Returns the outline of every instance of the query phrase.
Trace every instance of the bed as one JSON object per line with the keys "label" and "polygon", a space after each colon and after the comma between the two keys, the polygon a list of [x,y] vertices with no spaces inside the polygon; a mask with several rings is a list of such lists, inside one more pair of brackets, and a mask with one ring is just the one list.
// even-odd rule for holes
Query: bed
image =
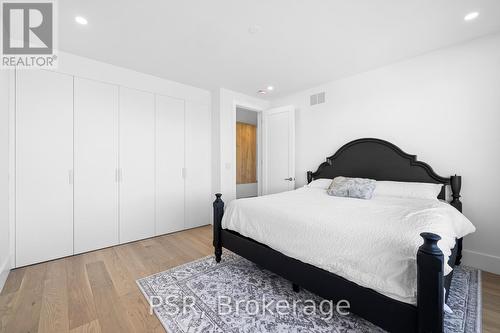
{"label": "bed", "polygon": [[[307,173],[308,183],[318,179],[332,179],[338,176],[370,178],[377,180],[434,183],[443,185],[438,197],[442,201],[401,198],[377,198],[366,200],[328,196],[323,189],[307,186],[297,190],[262,197],[233,201],[225,212],[221,194],[217,194],[214,204],[214,242],[216,261],[221,261],[222,246],[290,280],[296,290],[301,286],[325,298],[334,300],[349,299],[350,311],[391,332],[442,332],[445,291],[449,288],[454,266],[460,264],[462,243],[462,236],[471,232],[461,213],[462,205],[460,198],[461,177],[453,176],[448,178],[437,175],[428,164],[416,160],[416,156],[407,154],[393,144],[379,139],[366,138],[347,143],[320,165],[316,171]],[[449,204],[444,202],[447,186],[451,187],[452,199]]]}

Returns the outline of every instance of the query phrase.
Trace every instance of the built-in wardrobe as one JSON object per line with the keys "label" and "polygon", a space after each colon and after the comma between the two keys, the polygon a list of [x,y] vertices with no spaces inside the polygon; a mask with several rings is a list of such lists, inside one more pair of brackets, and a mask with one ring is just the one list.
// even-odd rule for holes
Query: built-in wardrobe
{"label": "built-in wardrobe", "polygon": [[210,113],[209,104],[194,100],[174,97],[52,71],[40,70],[25,70],[15,72],[15,265],[18,267],[203,225],[210,223]]}

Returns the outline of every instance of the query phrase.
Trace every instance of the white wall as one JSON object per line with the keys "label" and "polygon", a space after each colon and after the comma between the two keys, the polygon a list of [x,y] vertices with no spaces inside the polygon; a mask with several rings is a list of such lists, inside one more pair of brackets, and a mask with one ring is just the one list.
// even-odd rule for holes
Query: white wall
{"label": "white wall", "polygon": [[146,74],[121,67],[64,52],[58,51],[58,65],[55,71],[84,78],[91,79],[121,86],[160,94],[168,96],[202,103],[211,105],[211,95],[210,91],[187,85]]}
{"label": "white wall", "polygon": [[214,102],[218,107],[213,110],[213,115],[212,119],[219,119],[219,131],[214,132],[213,145],[212,153],[214,151],[220,158],[220,163],[213,163],[213,167],[217,168],[219,174],[213,177],[218,179],[218,183],[213,184],[215,191],[219,191],[224,195],[222,197],[226,204],[236,198],[236,110],[236,106],[240,106],[248,109],[261,111],[268,109],[270,105],[269,101],[253,97],[225,89],[220,89],[219,94],[212,98],[218,98],[218,103]]}
{"label": "white wall", "polygon": [[9,93],[9,86],[10,72],[6,70],[0,70],[0,290],[1,290],[7,277],[10,267],[10,235],[9,212]]}
{"label": "white wall", "polygon": [[236,184],[236,197],[237,199],[241,198],[245,198],[258,196],[258,182],[254,183]]}
{"label": "white wall", "polygon": [[221,192],[221,153],[220,130],[220,90],[216,89],[211,91],[212,97],[212,112],[211,116],[212,136],[212,147],[211,152],[212,160],[212,164],[211,168],[212,172],[212,199],[216,199],[215,198],[214,194]]}
{"label": "white wall", "polygon": [[[462,197],[464,205],[464,214],[477,226],[477,232],[464,240],[464,263],[500,274],[500,199],[498,195],[500,183],[500,34],[498,34],[427,54],[375,70],[332,82],[273,101],[273,106],[292,104],[296,106],[296,171],[297,187],[306,183],[306,170],[313,170],[344,143],[362,137],[374,137],[384,139],[394,143],[408,153],[417,154],[419,159],[430,164],[439,175],[448,176],[456,173],[463,176]],[[309,107],[309,94],[326,91],[326,104]]]}
{"label": "white wall", "polygon": [[258,120],[258,112],[257,112],[239,107],[237,107],[236,110],[236,121],[257,126]]}

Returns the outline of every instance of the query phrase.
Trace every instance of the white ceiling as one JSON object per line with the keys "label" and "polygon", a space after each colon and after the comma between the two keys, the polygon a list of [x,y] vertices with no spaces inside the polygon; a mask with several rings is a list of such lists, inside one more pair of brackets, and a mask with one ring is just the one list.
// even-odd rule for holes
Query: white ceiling
{"label": "white ceiling", "polygon": [[[474,38],[500,30],[500,0],[234,0],[59,0],[59,48],[69,52],[180,82],[208,89],[223,87],[256,96],[256,91],[269,85],[275,86],[275,91],[267,97],[287,94],[338,78],[381,66],[439,48]],[[470,11],[480,11],[479,19],[465,23],[463,17]],[[76,15],[84,16],[90,22],[85,27],[74,22]],[[249,27],[256,25],[261,28],[261,33],[249,34]]]}

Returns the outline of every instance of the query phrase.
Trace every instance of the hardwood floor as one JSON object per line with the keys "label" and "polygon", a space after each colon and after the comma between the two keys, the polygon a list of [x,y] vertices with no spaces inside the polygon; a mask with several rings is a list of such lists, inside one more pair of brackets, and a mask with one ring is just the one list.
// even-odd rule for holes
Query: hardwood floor
{"label": "hardwood floor", "polygon": [[22,268],[11,271],[0,297],[0,332],[41,332],[45,333],[68,332],[165,332],[157,318],[149,313],[149,306],[136,284],[134,280],[213,253],[211,227],[207,226],[117,246]]}
{"label": "hardwood floor", "polygon": [[[210,225],[177,233],[153,238],[74,256],[12,270],[0,295],[0,332],[48,332],[52,333],[63,332],[79,333],[88,332],[164,332],[163,327],[154,315],[149,315],[149,305],[136,285],[135,280],[198,258],[212,254],[212,235]],[[500,332],[500,276],[483,272],[483,332]]]}
{"label": "hardwood floor", "polygon": [[490,274],[492,273],[482,272],[482,282],[483,296],[482,300],[483,304],[483,333],[496,333],[500,332],[500,275]]}

